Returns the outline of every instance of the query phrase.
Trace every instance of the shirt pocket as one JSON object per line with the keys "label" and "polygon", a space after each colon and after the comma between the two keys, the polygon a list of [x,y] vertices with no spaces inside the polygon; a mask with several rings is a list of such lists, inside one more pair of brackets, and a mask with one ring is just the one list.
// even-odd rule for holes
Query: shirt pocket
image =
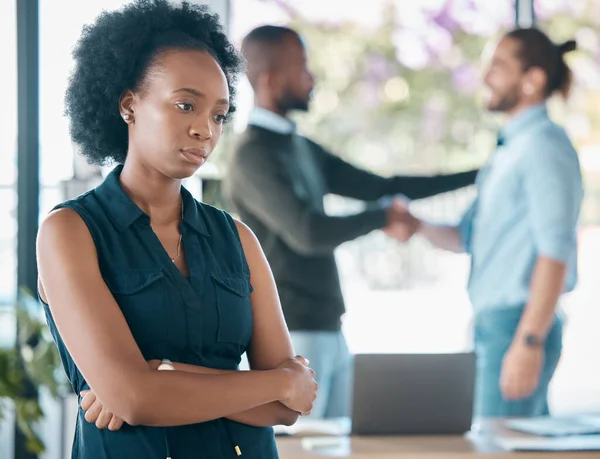
{"label": "shirt pocket", "polygon": [[166,345],[174,336],[171,318],[171,309],[167,292],[166,279],[162,270],[127,270],[116,272],[106,281],[126,320],[132,334],[142,353],[146,359],[165,358]]}
{"label": "shirt pocket", "polygon": [[244,275],[221,276],[216,274],[211,274],[217,303],[218,319],[217,342],[236,344],[246,349],[249,344],[252,336],[253,320],[252,304],[250,298],[250,294],[252,291],[248,276]]}

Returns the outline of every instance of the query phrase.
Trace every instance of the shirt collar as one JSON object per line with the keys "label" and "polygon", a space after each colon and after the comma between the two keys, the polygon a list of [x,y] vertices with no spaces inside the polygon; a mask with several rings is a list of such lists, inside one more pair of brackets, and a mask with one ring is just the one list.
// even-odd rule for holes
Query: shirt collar
{"label": "shirt collar", "polygon": [[522,132],[532,124],[538,121],[543,120],[548,118],[547,108],[544,102],[530,107],[517,114],[509,123],[500,130],[500,136],[504,142],[509,141],[513,137]]}
{"label": "shirt collar", "polygon": [[[111,221],[120,232],[122,232],[129,228],[133,223],[139,219],[144,220],[149,226],[150,222],[149,216],[136,205],[122,188],[119,179],[123,166],[119,164],[110,172],[103,182],[94,191],[100,203]],[[183,222],[193,230],[205,237],[209,237],[208,229],[199,209],[199,205],[188,190],[182,186],[181,191],[183,202]]]}
{"label": "shirt collar", "polygon": [[293,134],[296,130],[296,125],[290,120],[264,108],[258,107],[254,107],[250,114],[248,124],[272,131],[279,134]]}

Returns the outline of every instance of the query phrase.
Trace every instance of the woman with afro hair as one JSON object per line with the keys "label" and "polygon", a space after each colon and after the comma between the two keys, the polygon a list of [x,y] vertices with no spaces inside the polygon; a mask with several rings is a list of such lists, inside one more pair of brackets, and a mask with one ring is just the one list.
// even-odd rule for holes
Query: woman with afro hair
{"label": "woman with afro hair", "polygon": [[[74,51],[76,65],[65,98],[73,140],[90,163],[118,164],[99,187],[56,207],[41,225],[38,237],[39,294],[64,367],[80,403],[72,456],[79,459],[224,458],[277,458],[272,425],[294,423],[299,415],[310,413],[317,391],[313,372],[302,357],[294,355],[271,272],[255,235],[243,224],[222,211],[196,201],[180,182],[203,165],[219,141],[224,123],[233,112],[234,83],[242,61],[220,28],[218,18],[205,7],[186,3],[174,5],[164,0],[138,0],[118,11],[101,13],[93,25],[86,26]],[[239,371],[240,356],[247,351],[251,371]]]}

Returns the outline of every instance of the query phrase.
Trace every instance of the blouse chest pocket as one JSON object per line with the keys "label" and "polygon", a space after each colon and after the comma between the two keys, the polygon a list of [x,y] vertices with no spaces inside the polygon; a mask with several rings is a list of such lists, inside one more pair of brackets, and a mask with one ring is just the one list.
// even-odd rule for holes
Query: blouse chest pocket
{"label": "blouse chest pocket", "polygon": [[246,348],[249,344],[252,336],[253,322],[252,304],[250,298],[250,294],[252,291],[248,276],[242,275],[225,276],[212,274],[212,278],[217,305],[218,317],[218,324],[217,339],[219,342],[236,344]]}
{"label": "blouse chest pocket", "polygon": [[159,269],[154,270],[129,270],[113,273],[106,281],[125,318],[135,340],[146,358],[160,358],[162,353],[166,352],[164,345],[173,339],[174,333],[170,318],[172,312],[170,305],[164,273]]}

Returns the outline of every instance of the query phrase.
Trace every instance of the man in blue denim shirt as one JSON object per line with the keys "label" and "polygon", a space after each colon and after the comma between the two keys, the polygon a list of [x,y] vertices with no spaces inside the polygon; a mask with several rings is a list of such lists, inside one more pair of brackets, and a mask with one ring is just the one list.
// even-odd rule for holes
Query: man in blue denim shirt
{"label": "man in blue denim shirt", "polygon": [[548,414],[548,387],[560,357],[562,346],[562,322],[557,313],[557,304],[562,293],[573,289],[576,281],[577,245],[577,226],[583,193],[581,173],[577,154],[564,130],[548,119],[545,100],[558,91],[567,97],[572,75],[562,56],[576,46],[572,41],[559,46],[552,43],[544,33],[536,29],[519,29],[508,33],[499,43],[484,81],[491,91],[487,109],[505,114],[508,121],[500,133],[497,149],[479,175],[476,183],[478,196],[457,226],[445,226],[422,223],[418,232],[435,245],[446,250],[469,253],[472,257],[468,291],[475,313],[475,349],[478,357],[475,402],[475,417],[535,416]]}

